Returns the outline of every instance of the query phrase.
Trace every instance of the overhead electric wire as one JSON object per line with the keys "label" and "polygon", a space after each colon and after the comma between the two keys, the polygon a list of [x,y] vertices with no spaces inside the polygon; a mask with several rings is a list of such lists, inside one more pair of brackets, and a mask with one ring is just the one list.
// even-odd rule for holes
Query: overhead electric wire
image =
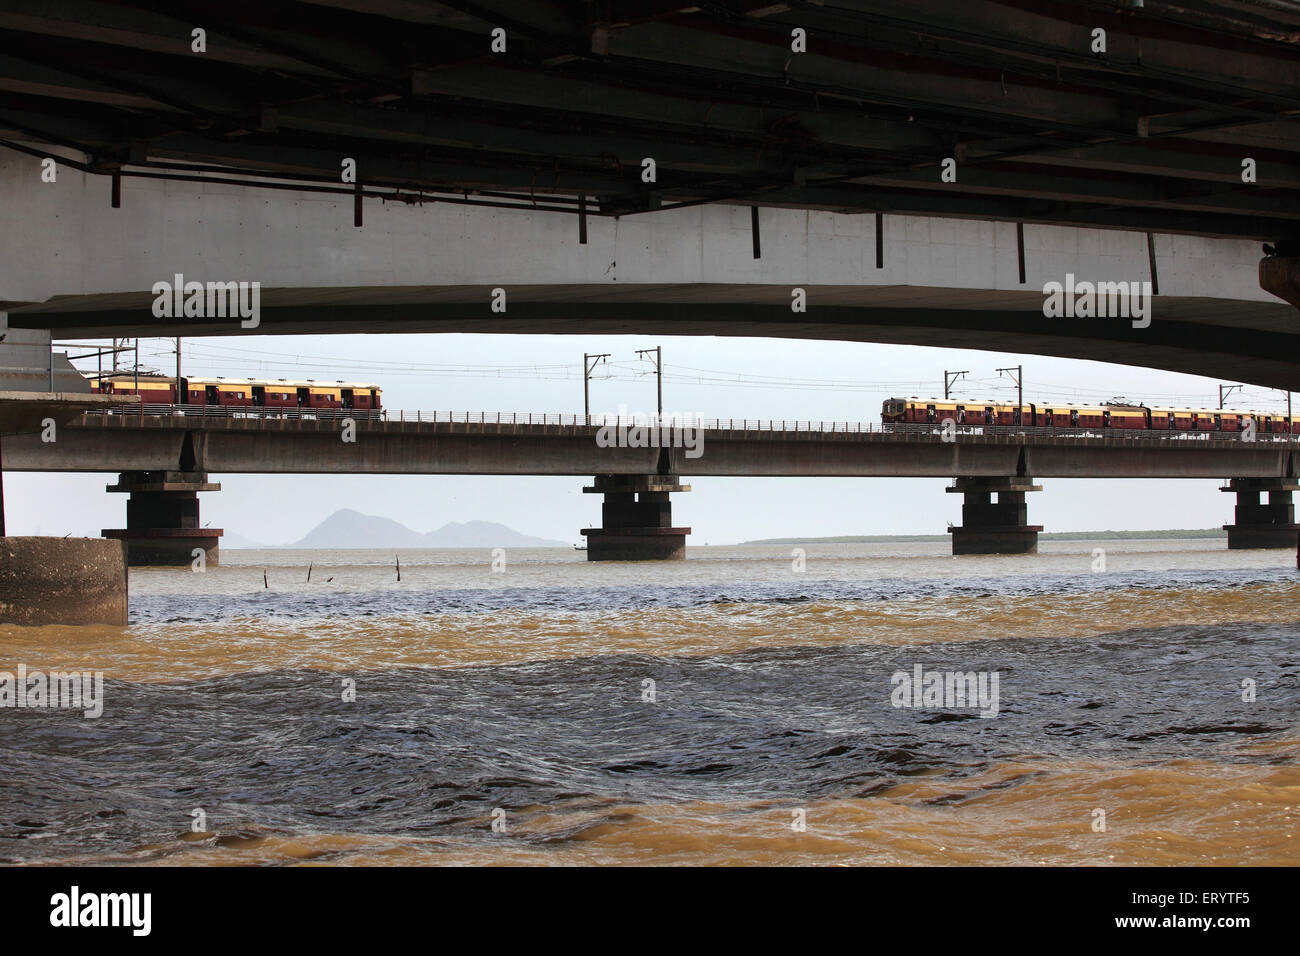
{"label": "overhead electric wire", "polygon": [[[234,377],[280,372],[279,378],[346,375],[354,379],[359,372],[388,376],[517,381],[573,381],[582,379],[582,363],[483,364],[418,362],[301,354],[191,341],[185,345],[185,358],[198,361],[203,368],[221,370]],[[685,387],[734,388],[792,391],[836,391],[873,392],[901,398],[932,398],[942,390],[931,380],[854,380],[809,378],[707,368],[664,363],[663,381]],[[1048,401],[1079,404],[1096,404],[1119,400],[1138,404],[1184,407],[1216,407],[1218,401],[1197,393],[1137,391],[1132,389],[1067,387],[1025,380],[1025,401],[1041,404]],[[1015,385],[1004,377],[964,379],[952,400],[978,402],[1000,395],[999,401],[1014,401]],[[654,369],[643,359],[604,363],[591,375],[592,381],[630,381],[654,376]],[[1236,393],[1227,406],[1286,407],[1284,393],[1268,388],[1246,387]],[[174,347],[141,341],[141,361],[171,359],[175,354]]]}

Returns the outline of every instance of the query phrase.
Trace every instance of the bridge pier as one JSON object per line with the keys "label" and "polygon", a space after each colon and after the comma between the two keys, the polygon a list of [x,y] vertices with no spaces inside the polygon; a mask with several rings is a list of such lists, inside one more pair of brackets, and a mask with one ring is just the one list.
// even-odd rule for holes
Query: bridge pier
{"label": "bridge pier", "polygon": [[182,566],[192,564],[195,549],[202,550],[207,565],[214,566],[219,563],[219,540],[223,529],[201,528],[198,492],[221,490],[220,483],[209,483],[205,472],[160,471],[156,472],[121,472],[117,484],[105,487],[109,493],[130,493],[127,505],[127,527],[123,529],[105,529],[102,536],[125,541],[128,565]]}
{"label": "bridge pier", "polygon": [[1300,242],[1293,240],[1276,243],[1275,255],[1269,255],[1260,260],[1258,272],[1259,284],[1262,289],[1300,308]]}
{"label": "bridge pier", "polygon": [[0,623],[28,626],[59,625],[98,625],[125,626],[128,622],[128,571],[123,542],[94,538],[69,538],[9,536],[0,538]]}
{"label": "bridge pier", "polygon": [[[1228,533],[1228,549],[1288,548],[1300,545],[1300,525],[1296,524],[1291,493],[1300,487],[1300,478],[1234,478],[1221,491],[1235,493],[1237,498],[1234,514],[1235,523],[1222,526]],[[1265,491],[1268,496],[1267,503],[1261,503],[1260,497]]]}
{"label": "bridge pier", "polygon": [[998,554],[1037,554],[1038,535],[1043,526],[1028,525],[1025,493],[1043,490],[1028,477],[959,477],[945,492],[963,494],[962,525],[949,529],[952,536],[952,554],[957,555]]}
{"label": "bridge pier", "polygon": [[583,487],[583,492],[604,494],[602,509],[602,527],[582,529],[581,534],[587,537],[587,556],[589,561],[618,560],[679,560],[685,558],[685,539],[692,529],[672,526],[670,493],[690,491],[690,485],[682,485],[675,475],[596,475],[592,486]]}

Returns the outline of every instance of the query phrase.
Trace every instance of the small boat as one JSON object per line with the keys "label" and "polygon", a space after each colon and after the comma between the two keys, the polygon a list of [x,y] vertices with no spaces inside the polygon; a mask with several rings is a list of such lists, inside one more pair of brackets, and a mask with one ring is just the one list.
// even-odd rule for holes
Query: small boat
{"label": "small boat", "polygon": [[587,545],[574,544],[573,547],[575,551],[587,551]]}

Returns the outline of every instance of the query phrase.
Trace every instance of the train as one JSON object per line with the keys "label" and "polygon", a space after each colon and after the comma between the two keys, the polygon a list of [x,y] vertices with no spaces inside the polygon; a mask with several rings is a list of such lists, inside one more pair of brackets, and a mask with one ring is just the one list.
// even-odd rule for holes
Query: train
{"label": "train", "polygon": [[882,422],[886,425],[937,425],[950,418],[959,426],[990,428],[1045,427],[1049,428],[1147,430],[1174,432],[1237,432],[1245,430],[1247,418],[1253,420],[1257,434],[1288,434],[1300,431],[1300,418],[1277,413],[1238,410],[1153,407],[1137,404],[1114,402],[1092,405],[1027,403],[1019,406],[1020,418],[1017,422],[1017,404],[992,401],[911,398],[887,398],[882,404]]}
{"label": "train", "polygon": [[[1019,406],[1019,422],[1015,402],[912,398],[887,398],[882,404],[882,421],[886,428],[899,425],[939,425],[949,418],[961,427],[998,428],[1044,427],[1049,428],[1113,430],[1144,430],[1191,433],[1244,431],[1247,419],[1253,420],[1257,434],[1300,434],[1300,416],[1249,410],[1158,407],[1116,401],[1096,405],[1027,403]],[[181,377],[182,402],[176,402],[176,377],[129,373],[106,373],[90,379],[92,393],[140,396],[143,405],[176,405],[306,411],[343,410],[381,414],[382,390],[378,384],[358,382],[214,377]]]}
{"label": "train", "polygon": [[182,401],[177,403],[177,378],[154,374],[131,373],[109,373],[90,380],[92,393],[140,396],[142,405],[176,405],[303,410],[331,409],[379,412],[382,407],[382,390],[378,384],[357,382],[213,377],[180,377]]}

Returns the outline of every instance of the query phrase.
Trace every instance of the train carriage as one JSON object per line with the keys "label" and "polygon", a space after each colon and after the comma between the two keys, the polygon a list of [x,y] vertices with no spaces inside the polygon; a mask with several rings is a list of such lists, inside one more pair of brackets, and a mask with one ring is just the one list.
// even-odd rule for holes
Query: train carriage
{"label": "train carriage", "polygon": [[[378,416],[382,408],[382,389],[375,383],[337,381],[332,383],[309,380],[269,380],[250,378],[193,376],[181,378],[182,405],[239,409],[293,410],[298,412],[321,409],[363,412]],[[153,374],[110,373],[91,380],[91,391],[103,394],[140,395],[144,405],[176,405],[176,378]]]}
{"label": "train carriage", "polygon": [[1020,407],[1020,422],[1016,420],[1016,403],[911,397],[886,399],[882,405],[882,421],[886,427],[901,425],[939,425],[950,419],[960,426],[981,428],[1038,427],[1065,429],[1179,432],[1184,433],[1239,433],[1247,428],[1247,421],[1253,421],[1257,434],[1291,434],[1300,431],[1300,417],[1243,410],[1150,407],[1122,402],[1112,402],[1097,406],[1066,403],[1043,405],[1028,403]]}
{"label": "train carriage", "polygon": [[155,374],[137,375],[133,374],[107,374],[97,379],[92,378],[90,382],[92,394],[139,395],[142,404],[175,405],[176,387],[175,377],[169,378]]}

